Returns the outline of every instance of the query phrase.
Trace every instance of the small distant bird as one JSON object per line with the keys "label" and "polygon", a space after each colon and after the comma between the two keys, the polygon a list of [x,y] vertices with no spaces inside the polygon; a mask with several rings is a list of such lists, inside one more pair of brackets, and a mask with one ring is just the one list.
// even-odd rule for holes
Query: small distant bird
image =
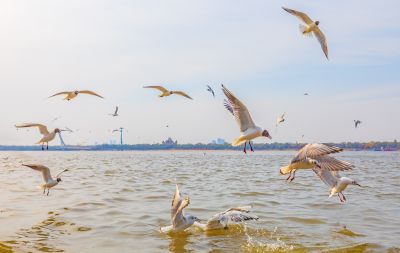
{"label": "small distant bird", "polygon": [[355,180],[345,177],[341,177],[337,171],[328,171],[327,169],[319,168],[313,168],[313,170],[328,187],[330,187],[330,193],[329,197],[331,197],[336,194],[337,194],[341,202],[345,202],[347,198],[343,195],[342,191],[344,191],[348,185],[356,185],[361,187],[362,186],[355,181]]}
{"label": "small distant bird", "polygon": [[250,214],[250,212],[251,206],[244,206],[242,207],[237,207],[231,208],[223,212],[217,214],[208,220],[206,224],[200,223],[196,221],[194,224],[194,226],[198,227],[205,231],[219,229],[228,229],[228,224],[233,222],[236,223],[252,220],[258,220],[258,217],[254,215]]}
{"label": "small distant bird", "polygon": [[50,169],[47,167],[43,165],[37,164],[22,164],[23,166],[30,167],[30,168],[35,170],[41,172],[43,177],[44,183],[44,184],[40,186],[43,191],[43,193],[44,195],[47,188],[47,195],[49,195],[49,189],[55,186],[60,182],[62,181],[60,177],[59,176],[63,173],[69,170],[67,169],[65,169],[56,175],[56,180],[53,179],[50,173]]}
{"label": "small distant bird", "polygon": [[181,91],[170,91],[161,86],[145,86],[142,88],[151,88],[156,89],[162,92],[159,96],[160,97],[164,97],[169,96],[173,94],[174,94],[186,97],[186,98],[193,99],[190,96],[185,93]]}
{"label": "small distant bird", "polygon": [[276,127],[281,123],[285,121],[285,117],[284,119],[285,115],[285,111],[281,116],[277,117],[276,123]]}
{"label": "small distant bird", "polygon": [[305,97],[306,96],[310,95],[308,93],[304,93]]}
{"label": "small distant bird", "polygon": [[38,128],[40,132],[43,136],[41,140],[40,140],[35,144],[42,144],[42,150],[44,150],[44,145],[46,142],[47,146],[46,148],[48,151],[48,143],[54,139],[57,133],[60,135],[61,131],[65,131],[65,130],[57,128],[56,128],[51,132],[48,131],[47,126],[41,124],[31,123],[24,123],[26,124],[15,125],[16,128],[39,127]]}
{"label": "small distant bird", "polygon": [[119,130],[121,129],[114,129],[112,132],[112,133],[117,132],[121,131]]}
{"label": "small distant bird", "polygon": [[119,110],[118,106],[116,106],[115,111],[113,114],[109,114],[114,117],[119,116],[118,111]]}
{"label": "small distant bird", "polygon": [[328,60],[328,50],[326,38],[325,36],[319,28],[319,21],[315,21],[315,22],[308,17],[305,13],[282,7],[284,10],[300,19],[304,24],[305,25],[300,25],[300,30],[302,34],[308,36],[312,36],[312,34],[314,34],[318,40],[325,55]]}
{"label": "small distant bird", "polygon": [[320,168],[326,169],[330,171],[336,171],[349,170],[355,167],[349,163],[335,159],[334,157],[328,156],[328,154],[337,153],[343,151],[343,149],[333,146],[328,146],[324,144],[316,143],[308,144],[299,150],[288,166],[282,167],[280,169],[280,174],[284,175],[286,174],[290,174],[286,180],[290,182],[294,180],[295,176],[295,172],[299,169],[310,169],[315,167]]}
{"label": "small distant bird", "polygon": [[259,127],[255,125],[248,110],[244,104],[238,99],[222,84],[222,91],[226,96],[228,100],[224,100],[224,105],[228,111],[232,113],[236,120],[239,125],[241,133],[241,136],[232,142],[232,146],[238,146],[244,143],[244,147],[243,152],[246,153],[246,145],[248,141],[252,152],[253,149],[250,141],[255,138],[263,136],[272,139],[268,131]]}
{"label": "small distant bird", "polygon": [[359,120],[354,120],[355,128],[357,128],[359,124],[363,123]]}
{"label": "small distant bird", "polygon": [[49,97],[49,98],[60,95],[65,95],[67,96],[63,99],[69,101],[74,98],[78,96],[78,94],[86,94],[93,95],[98,97],[103,98],[103,97],[92,91],[88,90],[83,90],[79,91],[75,90],[77,91],[70,91],[60,92],[53,95]]}
{"label": "small distant bird", "polygon": [[195,221],[200,221],[197,217],[189,215],[184,215],[183,210],[183,209],[187,207],[190,203],[189,197],[186,197],[184,200],[181,196],[178,185],[176,183],[176,189],[175,193],[173,197],[171,208],[171,221],[172,225],[164,227],[161,228],[161,232],[165,233],[172,232],[179,232],[183,231],[193,225]]}
{"label": "small distant bird", "polygon": [[213,89],[208,85],[207,86],[207,91],[209,91],[213,96],[215,99],[215,94]]}

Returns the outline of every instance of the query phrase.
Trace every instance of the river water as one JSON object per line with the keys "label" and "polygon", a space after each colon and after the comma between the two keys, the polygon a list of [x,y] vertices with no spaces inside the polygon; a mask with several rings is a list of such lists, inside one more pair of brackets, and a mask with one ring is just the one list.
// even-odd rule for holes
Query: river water
{"label": "river water", "polygon": [[[349,186],[344,193],[348,203],[342,204],[337,197],[328,198],[328,189],[311,170],[298,171],[292,184],[285,181],[286,176],[279,175],[279,168],[290,161],[295,151],[259,151],[246,155],[238,151],[185,151],[113,152],[0,152],[0,252],[206,252],[400,252],[400,156],[398,152],[344,152],[336,156],[355,165],[356,169],[342,174],[357,180],[363,187]],[[226,230],[206,232],[191,228],[186,232],[176,235],[167,235],[159,233],[158,228],[170,224],[170,205],[176,182],[180,184],[182,195],[190,197],[190,205],[185,209],[186,213],[204,219],[231,207],[242,205],[253,205],[252,211],[260,220],[233,226]],[[66,168],[71,169],[60,177],[64,180],[46,196],[36,187],[43,182],[39,173],[21,165],[23,163],[39,163],[50,167],[53,175]]]}

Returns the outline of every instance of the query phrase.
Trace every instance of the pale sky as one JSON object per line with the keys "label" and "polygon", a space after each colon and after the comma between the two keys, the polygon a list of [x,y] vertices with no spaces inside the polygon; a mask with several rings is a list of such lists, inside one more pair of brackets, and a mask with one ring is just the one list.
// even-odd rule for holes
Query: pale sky
{"label": "pale sky", "polygon": [[[196,1],[40,0],[36,1],[2,0],[0,4],[0,82],[2,89],[2,108],[0,145],[32,145],[41,137],[36,129],[16,131],[13,124],[28,122],[48,124],[49,129],[68,127],[76,131],[71,134],[63,134],[66,144],[91,144],[118,140],[119,134],[108,131],[122,126],[128,131],[125,135],[125,144],[157,143],[170,136],[182,143],[207,143],[218,137],[230,142],[240,134],[234,119],[222,105],[223,97],[220,87],[222,82],[248,107],[256,124],[269,130],[274,142],[327,142],[385,140],[400,139],[400,20],[398,12],[400,5],[398,0],[376,1],[369,0],[309,1],[302,0],[268,1]],[[316,39],[304,37],[299,33],[298,20],[281,9],[283,6],[305,12],[313,19],[320,21],[320,27],[327,37],[330,59],[326,60]],[[82,95],[68,103],[60,97],[46,98],[56,92],[76,89],[91,89],[104,96],[104,100],[95,97]],[[176,96],[158,99],[156,90],[143,89],[142,85],[156,85],[157,83],[171,89],[186,91],[194,100]],[[286,120],[275,132],[275,119],[284,112],[288,113]],[[120,117],[114,118],[110,116],[117,104],[120,108]],[[206,90],[206,85],[211,85],[217,93],[215,99]],[[354,129],[353,119],[359,119],[363,122],[358,129]],[[268,140],[259,138],[257,142],[264,143]],[[55,117],[61,118],[50,124]]]}

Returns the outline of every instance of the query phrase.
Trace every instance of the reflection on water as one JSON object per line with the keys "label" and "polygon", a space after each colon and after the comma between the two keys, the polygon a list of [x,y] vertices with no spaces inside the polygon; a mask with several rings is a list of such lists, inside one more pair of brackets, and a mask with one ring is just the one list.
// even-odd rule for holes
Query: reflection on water
{"label": "reflection on water", "polygon": [[[369,152],[344,152],[340,157],[356,165],[356,169],[347,173],[366,187],[360,188],[350,187],[345,191],[349,202],[343,205],[335,198],[328,198],[328,188],[309,171],[301,171],[294,182],[288,183],[279,174],[279,167],[291,159],[293,152],[256,152],[245,156],[240,152],[208,152],[205,157],[202,152],[170,152],[0,152],[0,184],[2,191],[0,202],[0,253],[19,252],[223,252],[382,252],[400,252],[400,157],[398,153]],[[191,203],[185,212],[206,220],[214,214],[233,206],[253,205],[253,212],[261,219],[257,221],[233,226],[226,230],[204,231],[193,227],[181,234],[162,234],[157,230],[162,226],[169,225],[169,210],[175,181],[180,182],[183,195],[191,196]],[[43,196],[35,186],[41,184],[41,175],[19,165],[23,163],[42,163],[57,171],[68,168],[71,172],[63,174],[63,180],[52,192],[51,196]]]}

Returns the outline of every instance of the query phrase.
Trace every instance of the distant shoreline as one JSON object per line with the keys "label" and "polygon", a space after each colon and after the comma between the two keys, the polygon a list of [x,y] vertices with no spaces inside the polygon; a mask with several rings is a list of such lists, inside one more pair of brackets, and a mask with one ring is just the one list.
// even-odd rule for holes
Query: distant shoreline
{"label": "distant shoreline", "polygon": [[[205,144],[200,143],[196,144],[175,144],[171,145],[161,144],[155,144],[111,145],[107,144],[82,146],[71,145],[63,146],[50,146],[49,151],[122,151],[120,150],[129,151],[149,151],[176,150],[189,151],[194,150],[198,151],[219,150],[242,150],[243,147],[233,147],[228,143],[217,145],[219,144]],[[397,141],[389,142],[375,142],[371,141],[366,143],[353,142],[331,143],[326,144],[337,146],[346,150],[363,151],[400,151],[400,145]],[[304,143],[269,143],[267,144],[253,144],[253,147],[257,150],[297,150],[306,144]],[[41,151],[41,146],[39,145],[22,146],[0,145],[0,151]]]}

